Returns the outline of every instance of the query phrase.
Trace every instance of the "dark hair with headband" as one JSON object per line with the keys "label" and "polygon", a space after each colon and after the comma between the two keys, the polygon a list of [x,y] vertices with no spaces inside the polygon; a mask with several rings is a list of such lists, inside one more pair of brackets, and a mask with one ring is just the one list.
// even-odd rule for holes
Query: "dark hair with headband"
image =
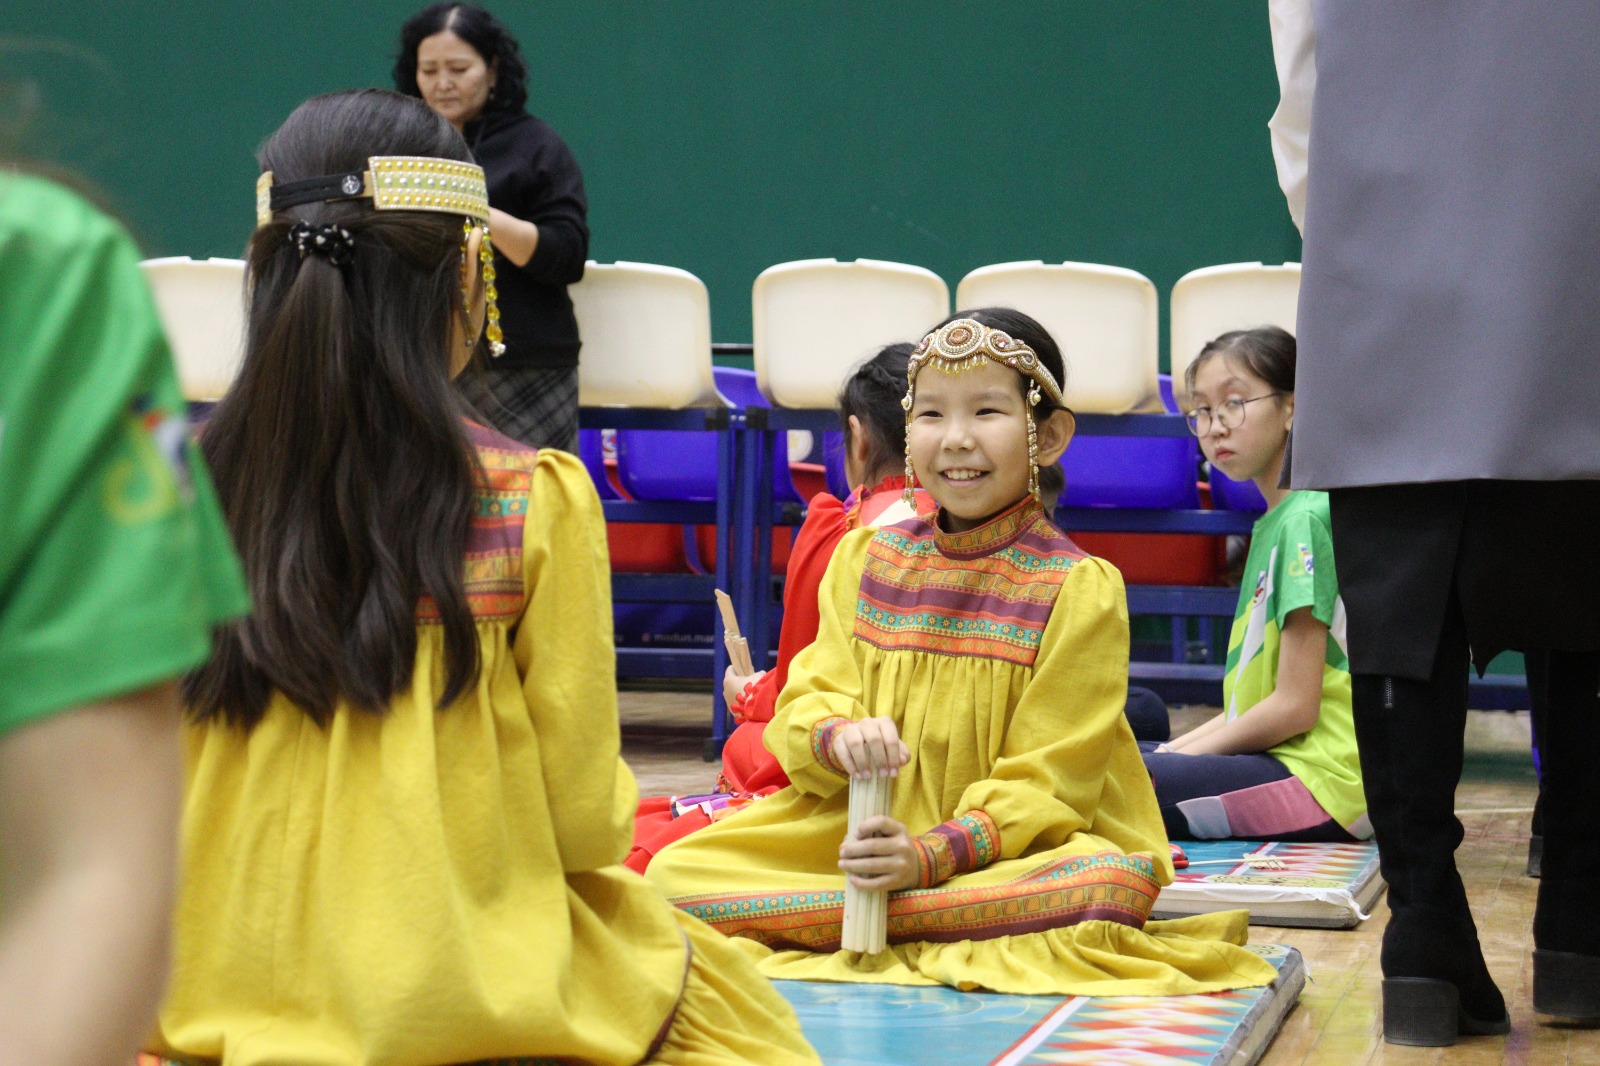
{"label": "dark hair with headband", "polygon": [[394,86],[399,92],[414,97],[421,97],[416,77],[417,55],[422,40],[448,30],[472,47],[495,72],[495,82],[484,109],[485,114],[496,112],[522,112],[526,103],[526,68],[517,42],[507,29],[484,8],[472,4],[436,3],[421,10],[404,24],[401,31],[399,50],[393,69]]}
{"label": "dark hair with headband", "polygon": [[[1030,316],[1014,308],[1002,307],[986,307],[956,312],[935,326],[935,330],[957,319],[968,318],[990,328],[1002,331],[1032,348],[1042,365],[1053,377],[1064,393],[1067,387],[1066,368],[1063,355],[1057,343],[1045,327]],[[1064,476],[1058,463],[1039,469],[1041,494],[1046,501],[1055,501],[1065,488]],[[1033,408],[1034,419],[1041,422],[1057,410],[1066,410],[1042,394],[1040,400]],[[1026,397],[1029,381],[1018,371],[1019,386]]]}
{"label": "dark hair with headband", "polygon": [[[449,704],[474,681],[480,666],[476,631],[463,586],[463,560],[479,468],[451,382],[451,326],[463,316],[462,215],[372,208],[370,200],[340,199],[289,206],[257,229],[248,246],[248,319],[243,368],[205,427],[201,442],[255,601],[252,615],[219,630],[212,659],[186,679],[185,696],[194,713],[252,727],[277,690],[322,724],[341,700],[362,711],[381,712],[412,683],[417,643],[416,605],[424,595],[437,603],[448,665],[439,704]],[[371,155],[413,155],[468,161],[471,156],[458,132],[421,102],[383,89],[318,96],[298,108],[260,149],[260,165],[282,183],[363,169]],[[348,232],[351,246],[337,255],[301,254],[306,235],[328,227]]]}
{"label": "dark hair with headband", "polygon": [[915,345],[908,343],[887,345],[859,367],[845,383],[838,396],[837,407],[847,442],[851,437],[850,417],[855,416],[860,422],[868,447],[863,473],[866,484],[870,486],[900,470],[904,462],[905,438],[905,413],[901,402],[907,388],[907,366]]}

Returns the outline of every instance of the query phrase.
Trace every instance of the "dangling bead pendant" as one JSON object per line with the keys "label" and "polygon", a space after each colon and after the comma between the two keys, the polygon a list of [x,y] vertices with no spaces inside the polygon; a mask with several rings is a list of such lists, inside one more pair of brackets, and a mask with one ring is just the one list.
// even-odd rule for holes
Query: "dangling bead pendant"
{"label": "dangling bead pendant", "polygon": [[[494,253],[489,229],[485,224],[478,257],[485,291],[486,309],[486,325],[484,331],[491,355],[497,358],[504,354],[506,347],[504,343],[497,298],[493,261]],[[467,345],[470,349],[477,342],[471,327],[470,312],[470,294],[467,284],[462,282],[463,315],[468,336]],[[462,259],[465,266],[470,238],[476,224],[472,218],[466,218],[464,223],[461,251]]]}
{"label": "dangling bead pendant", "polygon": [[1046,504],[1041,495],[1038,459],[1037,425],[1034,416],[1034,410],[1042,396],[1036,384],[1029,389],[1026,416],[1029,471],[1029,492],[1042,506]]}
{"label": "dangling bead pendant", "polygon": [[497,299],[496,276],[493,261],[494,255],[490,231],[486,224],[479,255],[485,289],[486,307],[486,335],[491,355],[497,359],[506,352]]}
{"label": "dangling bead pendant", "polygon": [[[905,453],[905,480],[902,497],[903,501],[909,506],[915,508],[915,491],[916,483],[910,448],[909,433],[908,431]],[[913,401],[909,389],[901,402],[902,407],[906,414],[906,421],[908,429],[911,421],[910,413]]]}
{"label": "dangling bead pendant", "polygon": [[463,220],[463,234],[460,247],[460,253],[462,265],[461,304],[461,316],[463,327],[463,339],[465,347],[470,351],[476,345],[476,336],[472,323],[470,312],[470,290],[467,279],[467,271],[470,238],[474,228],[474,223],[471,217]]}

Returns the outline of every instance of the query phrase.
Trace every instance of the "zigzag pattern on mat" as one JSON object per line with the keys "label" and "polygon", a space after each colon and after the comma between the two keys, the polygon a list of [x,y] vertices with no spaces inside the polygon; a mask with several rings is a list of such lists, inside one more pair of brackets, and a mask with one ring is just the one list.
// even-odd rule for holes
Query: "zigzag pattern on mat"
{"label": "zigzag pattern on mat", "polygon": [[1294,1005],[1305,980],[1304,964],[1295,949],[1269,944],[1250,947],[1277,969],[1279,977],[1268,987],[1205,995],[1162,997],[1042,997],[960,992],[952,988],[780,981],[774,985],[794,1007],[806,1034],[828,1066],[923,1066],[927,1063],[973,1066],[1247,1066],[1258,1059]]}
{"label": "zigzag pattern on mat", "polygon": [[1282,862],[1285,868],[1277,870],[1252,869],[1242,864],[1236,867],[1215,864],[1178,870],[1173,883],[1183,884],[1227,883],[1339,888],[1351,888],[1376,863],[1376,847],[1369,843],[1312,843],[1213,841],[1199,842],[1180,842],[1191,862],[1239,856],[1269,856]]}

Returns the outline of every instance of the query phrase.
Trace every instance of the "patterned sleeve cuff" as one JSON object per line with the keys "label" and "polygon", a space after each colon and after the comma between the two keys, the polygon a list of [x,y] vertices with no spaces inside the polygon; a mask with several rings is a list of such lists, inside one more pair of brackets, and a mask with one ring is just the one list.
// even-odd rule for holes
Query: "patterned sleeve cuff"
{"label": "patterned sleeve cuff", "polygon": [[811,732],[811,742],[813,754],[817,763],[825,769],[842,777],[848,776],[843,768],[835,759],[832,752],[832,740],[838,729],[849,723],[850,719],[839,717],[830,717],[821,721],[814,726]]}
{"label": "patterned sleeve cuff", "polygon": [[980,810],[974,810],[958,818],[948,821],[912,839],[919,859],[918,888],[931,888],[954,877],[989,865],[998,856],[999,840],[997,828],[988,815]]}

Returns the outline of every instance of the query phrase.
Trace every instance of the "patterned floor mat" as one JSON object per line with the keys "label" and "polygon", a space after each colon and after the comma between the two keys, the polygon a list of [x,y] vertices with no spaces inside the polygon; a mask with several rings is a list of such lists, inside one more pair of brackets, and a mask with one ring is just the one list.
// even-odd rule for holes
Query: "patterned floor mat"
{"label": "patterned floor mat", "polygon": [[1259,1057],[1296,1002],[1305,979],[1303,960],[1294,948],[1267,944],[1251,946],[1278,969],[1280,977],[1269,987],[1205,995],[1166,997],[1032,997],[960,992],[946,988],[835,984],[782,981],[774,983],[797,1010],[805,1032],[828,1066],[1042,1066],[1046,1064],[1152,1066],[1248,1066]]}
{"label": "patterned floor mat", "polygon": [[[1177,871],[1175,882],[1161,890],[1152,917],[1167,918],[1243,907],[1250,910],[1252,924],[1352,929],[1367,917],[1385,886],[1380,876],[1377,847],[1369,843],[1295,843],[1248,841],[1179,842],[1191,865]],[[1280,859],[1286,868],[1273,870],[1226,862],[1248,855]]]}

